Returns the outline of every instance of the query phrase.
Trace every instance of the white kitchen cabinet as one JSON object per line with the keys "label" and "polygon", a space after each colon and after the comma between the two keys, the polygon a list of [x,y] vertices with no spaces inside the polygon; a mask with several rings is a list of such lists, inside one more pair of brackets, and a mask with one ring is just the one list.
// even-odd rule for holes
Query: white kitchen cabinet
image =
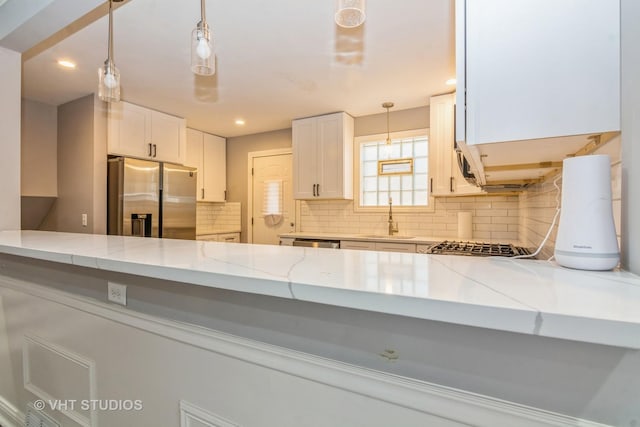
{"label": "white kitchen cabinet", "polygon": [[223,242],[230,243],[240,243],[240,233],[235,232],[233,233],[215,233],[197,236],[196,240],[207,241]]}
{"label": "white kitchen cabinet", "polygon": [[109,103],[108,130],[108,154],[119,155],[151,160],[183,164],[186,157],[186,123],[184,119],[126,102]]}
{"label": "white kitchen cabinet", "polygon": [[456,22],[457,120],[456,139],[470,145],[511,141],[519,141],[563,136],[595,134],[620,130],[620,5],[618,0],[587,1],[527,0],[456,0]]}
{"label": "white kitchen cabinet", "polygon": [[197,183],[197,201],[216,202],[224,202],[226,199],[226,139],[196,130],[192,129],[187,129],[187,144],[185,165],[198,169]]}
{"label": "white kitchen cabinet", "polygon": [[416,244],[410,243],[364,241],[342,240],[340,242],[340,249],[362,250],[373,251],[401,252],[410,253],[416,253]]}
{"label": "white kitchen cabinet", "polygon": [[455,150],[454,133],[455,93],[430,97],[430,121],[429,156],[430,194],[434,196],[458,196],[479,194],[483,193],[481,188],[467,181],[462,174],[458,162],[458,155]]}
{"label": "white kitchen cabinet", "polygon": [[376,243],[372,241],[360,241],[340,240],[340,249],[364,250],[374,251],[375,249]]}
{"label": "white kitchen cabinet", "polygon": [[294,199],[353,199],[353,135],[354,125],[353,118],[344,112],[294,120],[292,124],[294,181],[293,185]]}
{"label": "white kitchen cabinet", "polygon": [[387,242],[375,242],[375,250],[380,251],[393,252],[416,253],[416,244],[403,243]]}

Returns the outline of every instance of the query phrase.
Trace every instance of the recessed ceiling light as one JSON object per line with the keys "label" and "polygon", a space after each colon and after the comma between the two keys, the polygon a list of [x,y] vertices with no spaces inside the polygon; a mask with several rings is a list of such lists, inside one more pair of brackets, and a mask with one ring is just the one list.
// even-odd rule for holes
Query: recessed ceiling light
{"label": "recessed ceiling light", "polygon": [[454,78],[450,78],[452,79],[449,79],[445,82],[447,86],[448,85],[455,85],[456,83],[456,79]]}
{"label": "recessed ceiling light", "polygon": [[236,125],[240,126],[245,125],[245,120],[241,119],[236,119],[235,122]]}
{"label": "recessed ceiling light", "polygon": [[66,60],[58,60],[57,63],[61,66],[65,68],[72,69],[76,68],[76,64],[73,62]]}

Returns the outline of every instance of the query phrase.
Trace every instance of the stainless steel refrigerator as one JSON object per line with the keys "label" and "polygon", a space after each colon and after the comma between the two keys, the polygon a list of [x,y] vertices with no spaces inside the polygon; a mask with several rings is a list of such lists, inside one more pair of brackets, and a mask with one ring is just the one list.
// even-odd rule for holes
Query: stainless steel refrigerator
{"label": "stainless steel refrigerator", "polygon": [[108,197],[107,232],[111,235],[119,235],[184,239],[195,239],[196,219],[196,169],[168,163],[162,163],[122,157],[108,159]]}

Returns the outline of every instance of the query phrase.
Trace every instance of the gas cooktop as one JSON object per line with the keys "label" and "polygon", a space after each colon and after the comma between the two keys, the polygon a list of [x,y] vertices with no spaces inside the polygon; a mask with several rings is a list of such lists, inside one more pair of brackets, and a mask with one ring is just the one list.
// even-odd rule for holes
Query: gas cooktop
{"label": "gas cooktop", "polygon": [[426,252],[432,254],[458,255],[477,256],[494,256],[511,257],[531,254],[528,249],[510,244],[488,243],[453,241],[445,241],[432,245]]}

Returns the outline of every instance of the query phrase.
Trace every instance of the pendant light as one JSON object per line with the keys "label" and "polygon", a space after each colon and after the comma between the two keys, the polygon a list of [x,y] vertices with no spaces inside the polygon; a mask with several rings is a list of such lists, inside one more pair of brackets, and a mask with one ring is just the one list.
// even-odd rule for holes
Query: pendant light
{"label": "pendant light", "polygon": [[120,102],[120,73],[113,60],[113,28],[112,5],[113,1],[120,2],[124,0],[109,0],[109,18],[108,41],[108,55],[103,66],[99,68],[99,87],[98,96],[102,101],[111,102]]}
{"label": "pendant light", "polygon": [[337,9],[335,15],[335,23],[341,27],[348,28],[354,28],[360,26],[365,20],[365,0],[337,0]]}
{"label": "pendant light", "polygon": [[191,70],[198,75],[208,76],[215,74],[215,56],[213,50],[213,42],[209,25],[207,24],[205,14],[205,0],[201,0],[201,19],[196,26],[192,33],[191,52]]}
{"label": "pendant light", "polygon": [[382,108],[386,108],[387,112],[387,133],[386,144],[389,145],[391,144],[390,134],[389,125],[389,109],[393,107],[395,103],[391,102],[386,102],[382,104]]}

